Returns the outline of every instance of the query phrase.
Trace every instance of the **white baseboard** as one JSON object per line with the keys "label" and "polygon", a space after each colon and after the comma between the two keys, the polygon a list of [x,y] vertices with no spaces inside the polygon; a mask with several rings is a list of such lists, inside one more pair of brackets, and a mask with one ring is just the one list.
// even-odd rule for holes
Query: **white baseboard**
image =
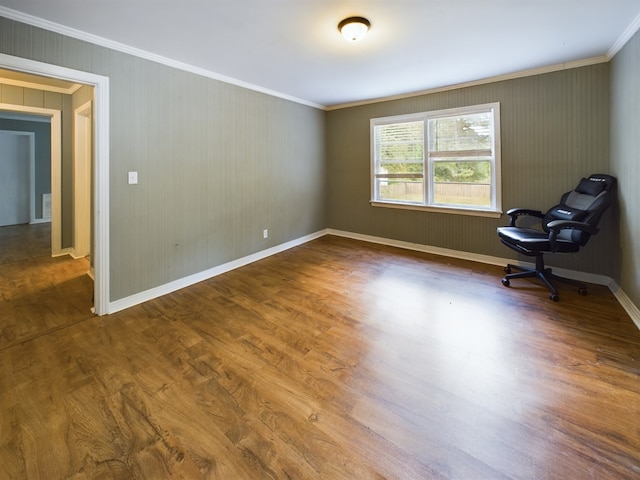
{"label": "white baseboard", "polygon": [[57,252],[52,253],[52,257],[58,257],[66,255],[72,255],[73,249],[71,248],[64,248]]}
{"label": "white baseboard", "polygon": [[640,310],[631,300],[619,287],[616,282],[612,280],[609,287],[618,301],[624,309],[634,322],[636,326],[640,329]]}
{"label": "white baseboard", "polygon": [[108,313],[110,314],[136,305],[173,292],[219,275],[268,257],[326,235],[326,229],[285,243],[256,253],[212,268],[168,283],[118,300],[109,303],[108,308]]}
{"label": "white baseboard", "polygon": [[[326,235],[332,235],[432,254],[477,262],[486,264],[503,266],[509,263],[529,267],[534,267],[532,263],[503,258],[402,241],[331,229],[326,229],[227,263],[139,293],[109,303],[108,313],[113,313],[159,297],[238,268],[308,242]],[[636,325],[640,330],[640,310],[609,276],[588,273],[559,268],[554,268],[555,272],[562,276],[589,283],[607,286]]]}
{"label": "white baseboard", "polygon": [[[425,245],[348,232],[328,229],[328,234],[380,244],[433,254],[467,260],[486,264],[503,266],[509,263],[532,268],[536,266],[532,263],[460,251]],[[607,276],[554,267],[554,272],[561,276],[588,283],[606,286],[610,289],[620,304],[640,330],[640,310],[619,287],[614,280]]]}

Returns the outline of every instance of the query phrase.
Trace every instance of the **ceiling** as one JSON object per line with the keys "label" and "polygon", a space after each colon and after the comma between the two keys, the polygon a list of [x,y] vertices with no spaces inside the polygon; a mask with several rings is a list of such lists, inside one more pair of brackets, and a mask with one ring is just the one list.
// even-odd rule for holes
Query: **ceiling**
{"label": "ceiling", "polygon": [[[640,0],[247,0],[0,0],[0,15],[45,27],[116,48],[126,46],[192,67],[244,85],[317,106],[327,107],[401,95],[569,63],[607,61],[640,26]],[[368,17],[372,26],[364,41],[349,44],[338,34],[337,25],[343,18],[354,15]]]}

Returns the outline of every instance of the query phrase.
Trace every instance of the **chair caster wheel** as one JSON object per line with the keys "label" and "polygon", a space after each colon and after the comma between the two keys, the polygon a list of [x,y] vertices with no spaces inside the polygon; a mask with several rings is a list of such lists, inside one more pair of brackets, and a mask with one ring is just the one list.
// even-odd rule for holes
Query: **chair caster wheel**
{"label": "chair caster wheel", "polygon": [[504,272],[508,274],[510,274],[512,271],[510,267],[509,266],[505,266],[507,267],[504,267]]}
{"label": "chair caster wheel", "polygon": [[578,291],[579,294],[583,296],[586,296],[588,293],[587,289],[583,287],[580,287]]}
{"label": "chair caster wheel", "polygon": [[503,278],[502,281],[503,286],[508,287],[510,286],[510,282],[509,279],[505,278]]}
{"label": "chair caster wheel", "polygon": [[559,301],[559,297],[558,294],[550,294],[549,297],[552,301],[557,302]]}

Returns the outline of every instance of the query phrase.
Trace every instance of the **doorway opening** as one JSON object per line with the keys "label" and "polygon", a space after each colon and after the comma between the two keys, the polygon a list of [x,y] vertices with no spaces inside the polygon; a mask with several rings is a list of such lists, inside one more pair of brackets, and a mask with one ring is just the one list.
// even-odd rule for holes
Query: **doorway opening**
{"label": "doorway opening", "polygon": [[[83,196],[83,203],[73,204],[72,225],[78,215],[89,228],[83,231],[72,229],[73,251],[64,251],[62,233],[58,234],[56,230],[66,228],[59,224],[62,214],[56,209],[61,208],[62,186],[61,170],[54,166],[56,152],[60,151],[61,135],[52,134],[51,208],[52,252],[67,253],[83,256],[83,252],[89,251],[94,278],[93,298],[95,314],[102,315],[109,313],[109,167],[108,163],[109,151],[109,78],[98,75],[2,54],[0,54],[0,68],[42,78],[43,84],[52,79],[72,82],[92,87],[92,101],[82,105],[73,112],[71,116],[79,121],[83,139],[73,145],[80,153],[80,157],[84,158],[82,165],[73,165],[79,170],[73,174],[85,180],[80,192],[72,192]],[[34,107],[28,107],[24,105],[0,104],[0,109],[9,108],[17,112],[33,111]],[[41,115],[51,115],[52,132],[55,125],[60,125],[60,111],[38,112]],[[80,247],[76,250],[76,238]]]}
{"label": "doorway opening", "polygon": [[0,129],[0,227],[10,225],[32,223],[35,216],[35,133],[21,131]]}

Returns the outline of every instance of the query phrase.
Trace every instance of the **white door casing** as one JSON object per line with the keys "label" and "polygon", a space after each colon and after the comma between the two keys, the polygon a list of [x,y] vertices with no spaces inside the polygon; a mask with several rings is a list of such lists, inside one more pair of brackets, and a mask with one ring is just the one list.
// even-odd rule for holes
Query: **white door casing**
{"label": "white door casing", "polygon": [[89,255],[91,251],[90,243],[91,229],[91,178],[92,164],[91,160],[92,142],[91,134],[92,130],[92,111],[91,100],[74,110],[74,166],[73,179],[74,199],[73,203],[74,219],[74,239],[72,257],[81,258]]}
{"label": "white door casing", "polygon": [[[93,215],[95,243],[93,263],[95,275],[94,282],[94,310],[99,315],[108,314],[110,309],[109,280],[110,276],[109,265],[109,78],[91,73],[75,70],[0,53],[0,67],[32,74],[65,80],[92,86],[94,87],[93,110],[93,156],[94,160],[93,183],[93,200],[94,210]],[[57,120],[56,115],[52,116],[52,131],[56,122],[60,126],[60,116],[58,111]],[[54,142],[58,143],[57,147],[59,151],[60,135],[56,137],[52,136],[52,151]],[[55,190],[52,188],[52,204]],[[52,170],[52,187],[54,174]],[[9,105],[15,109],[17,105]],[[58,177],[57,189],[60,185]],[[54,226],[52,217],[52,231]],[[4,106],[0,104],[0,110]]]}

